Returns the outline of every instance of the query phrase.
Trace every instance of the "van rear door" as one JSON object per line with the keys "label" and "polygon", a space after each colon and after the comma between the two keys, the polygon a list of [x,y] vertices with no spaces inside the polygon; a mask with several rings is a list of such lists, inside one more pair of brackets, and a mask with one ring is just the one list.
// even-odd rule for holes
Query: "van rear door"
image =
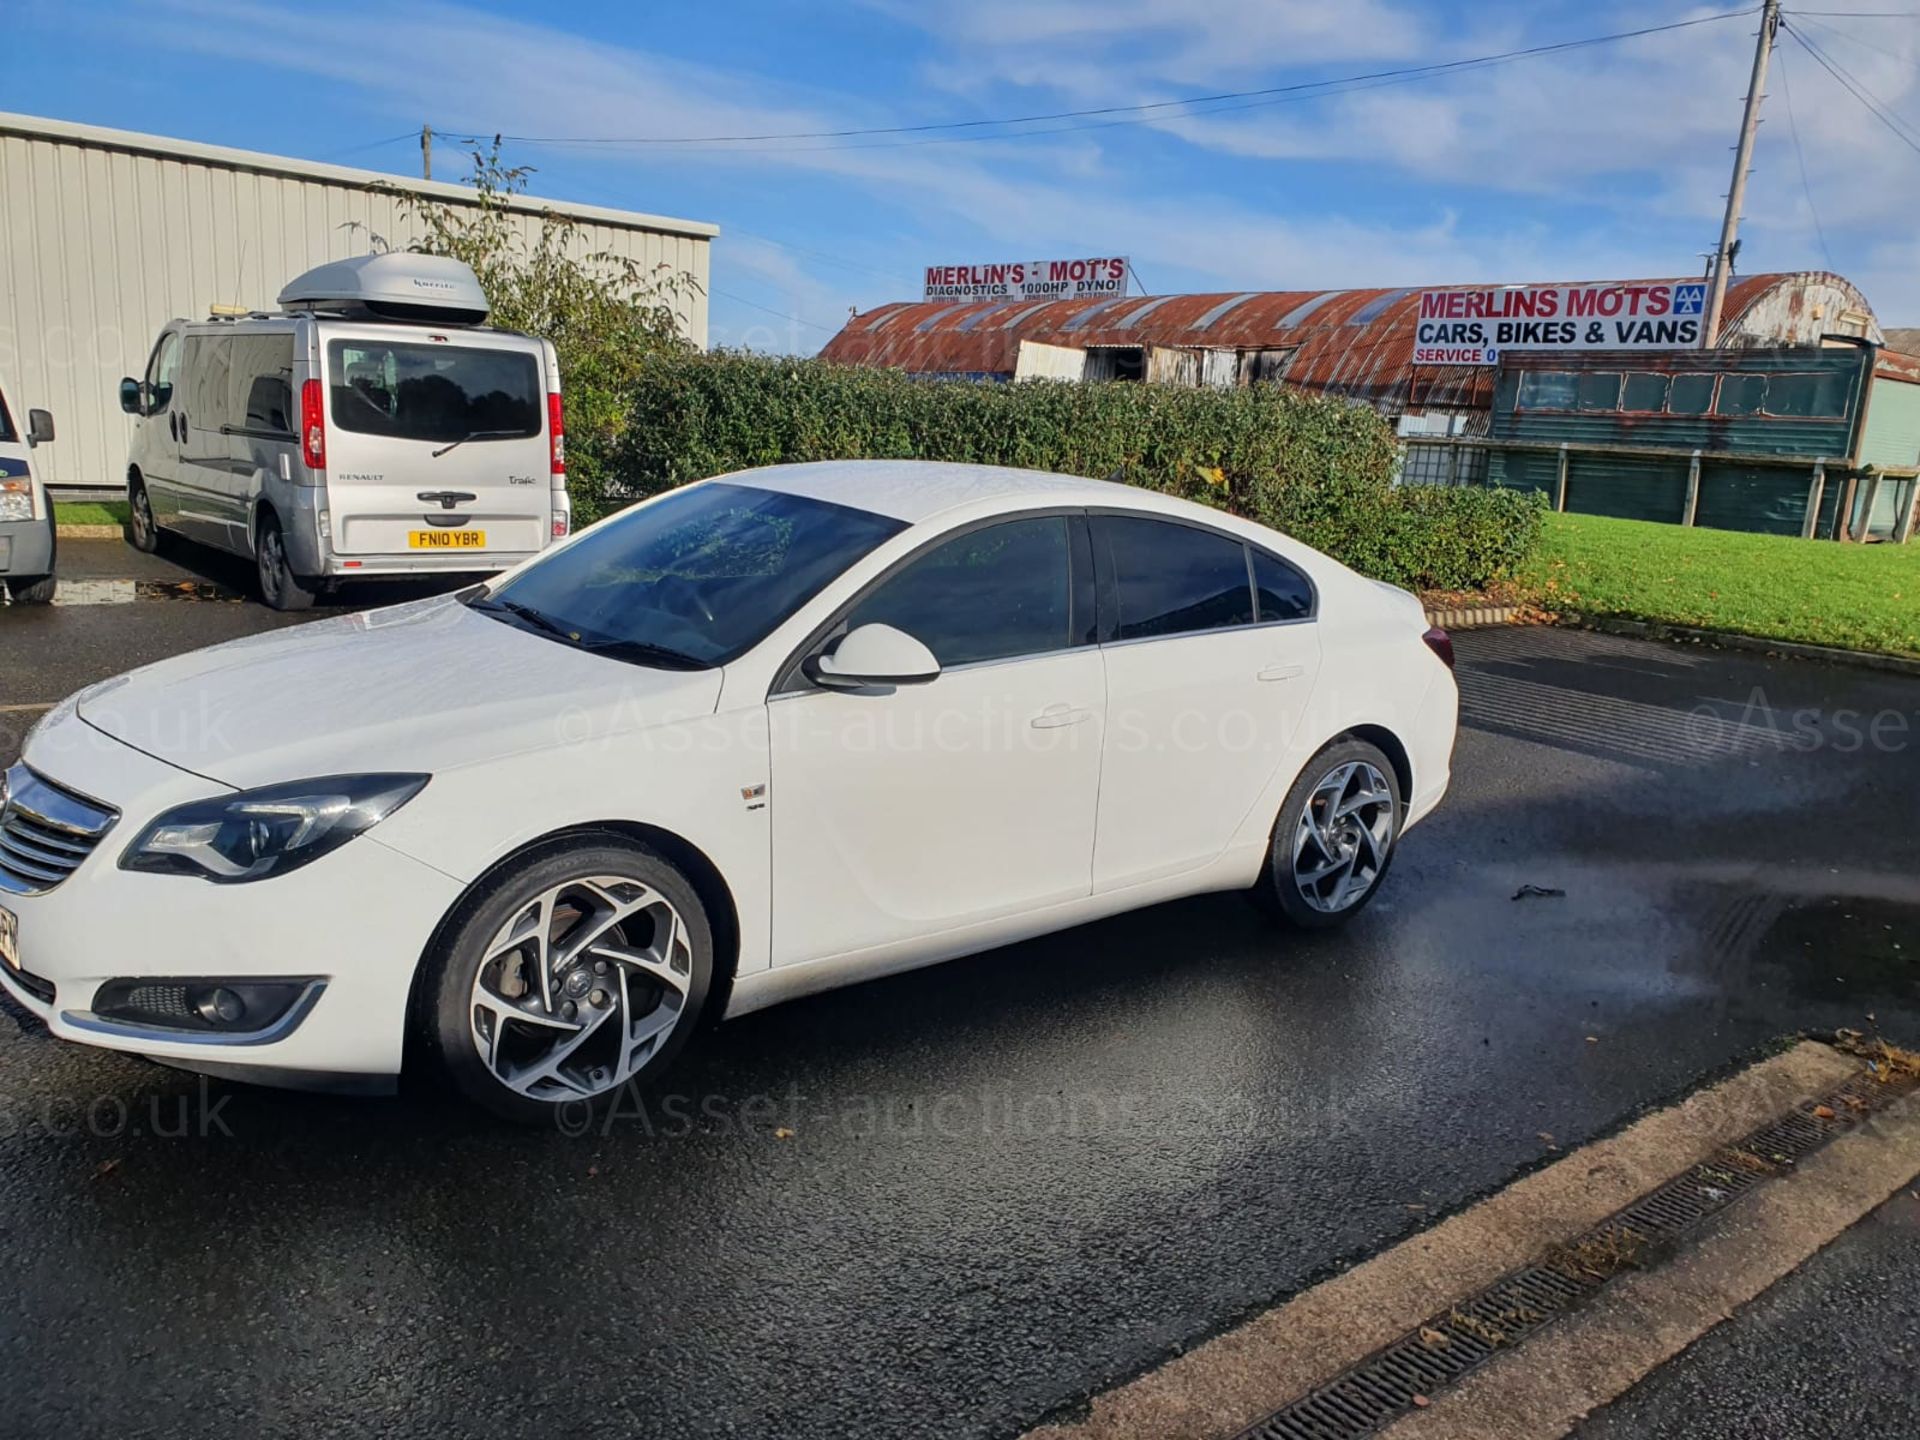
{"label": "van rear door", "polygon": [[551,534],[553,453],[547,430],[549,381],[542,342],[516,334],[474,329],[328,323],[321,328],[319,349],[326,406],[326,475],[334,550],[346,556],[472,555],[478,568],[494,568],[544,548]]}

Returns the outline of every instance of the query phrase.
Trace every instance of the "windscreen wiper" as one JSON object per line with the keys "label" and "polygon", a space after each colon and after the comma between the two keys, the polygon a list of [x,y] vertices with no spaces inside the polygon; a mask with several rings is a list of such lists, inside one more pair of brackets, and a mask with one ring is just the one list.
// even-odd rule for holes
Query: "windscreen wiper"
{"label": "windscreen wiper", "polygon": [[521,436],[523,432],[516,430],[493,429],[472,431],[459,439],[431,452],[431,457],[437,459],[470,440],[490,438],[513,438]]}
{"label": "windscreen wiper", "polygon": [[687,653],[649,642],[636,640],[612,640],[604,642],[584,644],[580,647],[589,653],[656,667],[677,670],[701,670],[712,668],[711,664]]}
{"label": "windscreen wiper", "polygon": [[484,597],[470,602],[470,608],[485,611],[503,611],[548,634],[578,646],[580,642],[580,635],[537,609],[513,600]]}

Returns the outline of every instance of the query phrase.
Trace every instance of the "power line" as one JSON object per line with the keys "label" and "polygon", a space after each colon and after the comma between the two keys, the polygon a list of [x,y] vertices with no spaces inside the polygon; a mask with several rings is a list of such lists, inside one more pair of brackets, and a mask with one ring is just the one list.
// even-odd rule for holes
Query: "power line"
{"label": "power line", "polygon": [[1779,58],[1779,70],[1789,125],[1789,129],[1803,184],[1803,189],[1818,241],[1829,272],[1836,268],[1816,207],[1795,116],[1785,58],[1783,51]]}
{"label": "power line", "polygon": [[331,152],[320,158],[325,163],[346,156],[363,153],[405,140],[417,140],[420,132],[416,130],[410,130],[401,134]]}
{"label": "power line", "polygon": [[1920,143],[1905,129],[1904,122],[1881,101],[1828,56],[1796,27],[1783,20],[1782,25],[1815,60],[1909,148],[1920,154]]}
{"label": "power line", "polygon": [[715,288],[710,292],[714,295],[780,319],[806,326],[831,334],[835,332],[836,327],[825,325],[794,315],[781,312],[729,292]]}
{"label": "power line", "polygon": [[[650,147],[737,145],[808,140],[842,140],[881,136],[899,136],[1039,124],[1056,121],[1125,116],[1108,124],[1140,124],[1166,118],[1162,113],[1227,102],[1270,100],[1283,97],[1335,92],[1347,87],[1452,74],[1533,57],[1608,44],[1715,23],[1755,13],[1757,6],[1743,9],[1609,34],[1546,44],[1464,59],[1253,90],[1219,93],[1173,100],[1006,117],[874,127],[730,135],[595,137],[501,135],[501,139],[519,144]],[[988,138],[1017,138],[1023,134],[1059,133],[1055,131],[1018,131]]]}

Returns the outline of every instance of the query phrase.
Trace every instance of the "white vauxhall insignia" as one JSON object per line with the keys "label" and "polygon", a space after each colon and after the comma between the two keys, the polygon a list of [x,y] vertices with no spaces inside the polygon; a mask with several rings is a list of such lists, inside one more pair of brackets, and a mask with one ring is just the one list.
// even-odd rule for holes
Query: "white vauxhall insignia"
{"label": "white vauxhall insignia", "polygon": [[536,1120],[663,1071],[698,1023],[1199,892],[1242,890],[1297,926],[1348,920],[1377,892],[1399,840],[1446,792],[1458,711],[1449,644],[1414,600],[1262,526],[1146,491],[1080,478],[978,467],[867,461],[778,467],[702,481],[610,518],[504,576],[462,593],[278,631],[162,662],[84,691],[46,716],[10,772],[0,826],[0,982],[60,1037],[268,1083],[384,1089],[415,1056],[439,1063],[465,1094],[509,1118]]}

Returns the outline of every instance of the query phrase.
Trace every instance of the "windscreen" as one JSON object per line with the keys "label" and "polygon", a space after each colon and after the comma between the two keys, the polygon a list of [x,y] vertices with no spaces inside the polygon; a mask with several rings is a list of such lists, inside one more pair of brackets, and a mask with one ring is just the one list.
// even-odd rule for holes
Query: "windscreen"
{"label": "windscreen", "polygon": [[336,339],[328,347],[331,422],[344,430],[392,438],[444,443],[530,437],[541,433],[544,400],[537,358],[528,352],[461,347],[446,344],[378,339]]}
{"label": "windscreen", "polygon": [[604,523],[472,602],[473,608],[587,650],[648,664],[690,669],[725,664],[756,644],[854,562],[904,527],[903,522],[869,512],[783,493],[721,483],[690,486]]}

